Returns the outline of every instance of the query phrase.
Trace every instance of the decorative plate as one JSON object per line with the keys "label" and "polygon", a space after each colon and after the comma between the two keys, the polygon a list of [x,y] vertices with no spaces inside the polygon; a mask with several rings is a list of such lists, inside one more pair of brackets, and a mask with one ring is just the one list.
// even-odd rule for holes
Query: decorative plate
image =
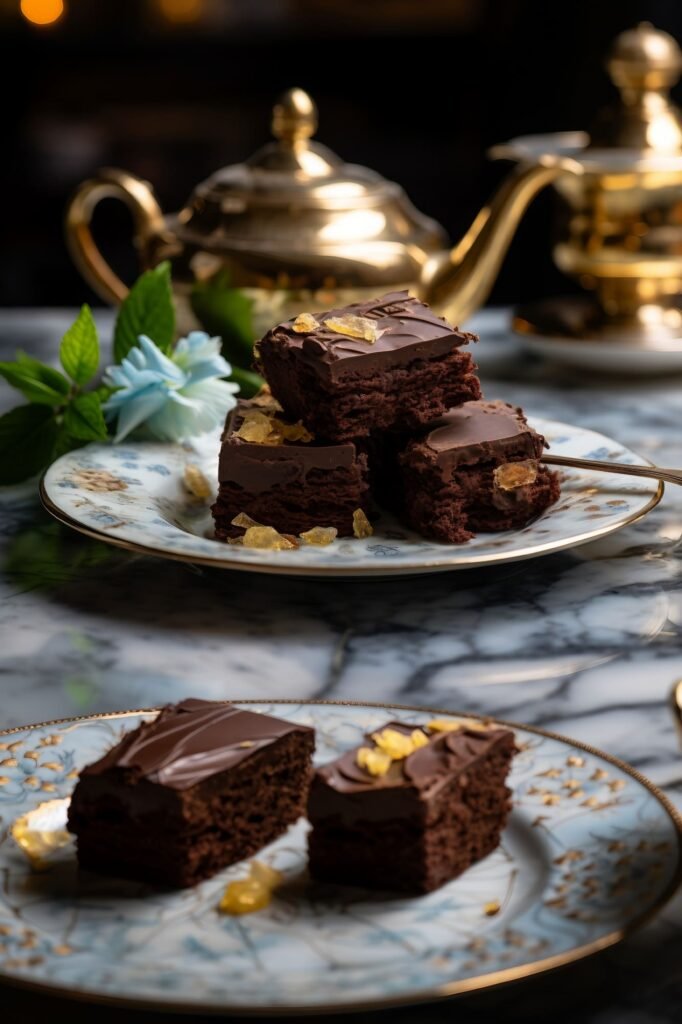
{"label": "decorative plate", "polygon": [[[578,743],[533,729],[513,725],[520,750],[510,775],[515,804],[499,849],[452,883],[424,897],[406,898],[311,883],[306,879],[305,828],[303,821],[257,856],[285,874],[285,882],[267,909],[238,918],[219,914],[216,908],[228,880],[245,876],[247,866],[238,864],[191,890],[174,893],[85,873],[78,876],[73,845],[60,848],[37,874],[6,831],[16,819],[49,799],[62,817],[79,768],[99,756],[151,711],[106,715],[18,729],[0,735],[2,749],[0,797],[0,979],[97,1000],[192,1012],[309,1013],[419,1002],[501,984],[580,959],[617,942],[648,919],[673,894],[681,878],[682,823],[663,795],[630,767]],[[246,702],[252,707],[316,727],[318,761],[328,760],[392,717],[419,722],[448,712],[369,705],[279,702]]]}
{"label": "decorative plate", "polygon": [[[468,568],[528,558],[584,543],[621,528],[645,514],[659,502],[663,488],[654,481],[581,471],[566,471],[560,501],[524,530],[479,535],[465,545],[449,545],[426,540],[384,514],[376,525],[374,535],[367,539],[343,538],[326,547],[303,546],[297,550],[267,551],[241,548],[215,541],[210,510],[213,496],[200,500],[189,495],[184,483],[187,466],[197,466],[210,484],[217,479],[218,437],[212,434],[185,445],[142,442],[118,445],[91,444],[61,457],[47,470],[40,492],[46,508],[58,519],[80,531],[130,550],[225,568],[292,575],[316,576],[399,575]],[[547,437],[555,454],[646,464],[646,460],[612,440],[589,430],[535,418],[532,425]]]}

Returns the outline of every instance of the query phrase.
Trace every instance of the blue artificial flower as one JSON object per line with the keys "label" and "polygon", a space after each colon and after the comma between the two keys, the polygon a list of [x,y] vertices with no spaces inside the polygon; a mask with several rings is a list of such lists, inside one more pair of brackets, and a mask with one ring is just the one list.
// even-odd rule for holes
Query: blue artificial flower
{"label": "blue artificial flower", "polygon": [[239,385],[219,379],[231,375],[231,366],[220,354],[220,338],[210,338],[205,332],[195,331],[180,340],[172,354],[167,357],[145,334],[138,337],[139,347],[132,348],[120,365],[107,368],[104,375],[104,383],[117,389],[103,406],[106,416],[117,419],[115,441],[119,442],[143,424],[148,432],[160,440],[179,441],[209,431],[223,421],[227,413],[236,403],[234,395],[239,389]]}

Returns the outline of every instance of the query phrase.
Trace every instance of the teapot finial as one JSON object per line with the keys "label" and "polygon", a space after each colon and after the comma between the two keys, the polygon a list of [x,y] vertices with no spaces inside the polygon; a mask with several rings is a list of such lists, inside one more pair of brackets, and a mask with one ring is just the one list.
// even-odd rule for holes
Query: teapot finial
{"label": "teapot finial", "polygon": [[621,90],[669,89],[678,79],[682,70],[682,55],[679,45],[671,35],[655,28],[650,22],[642,22],[634,28],[623,32],[615,39],[607,61],[607,68],[614,84]]}
{"label": "teapot finial", "polygon": [[310,95],[302,89],[295,87],[288,90],[281,95],[273,109],[272,132],[276,138],[294,144],[306,140],[316,133],[318,121],[317,108]]}

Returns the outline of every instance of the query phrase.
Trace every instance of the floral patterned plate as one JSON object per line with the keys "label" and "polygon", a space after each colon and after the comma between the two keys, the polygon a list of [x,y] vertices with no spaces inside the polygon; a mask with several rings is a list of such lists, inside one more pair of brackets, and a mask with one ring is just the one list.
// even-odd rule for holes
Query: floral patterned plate
{"label": "floral patterned plate", "polygon": [[[465,545],[448,545],[427,540],[411,532],[385,514],[376,525],[374,535],[367,539],[343,538],[326,547],[303,546],[297,550],[267,551],[240,548],[218,542],[212,537],[211,494],[201,501],[189,494],[185,484],[186,467],[198,467],[211,488],[216,479],[219,438],[212,434],[185,446],[147,442],[116,445],[91,444],[61,457],[49,468],[42,481],[41,494],[47,509],[57,518],[80,531],[134,551],[225,568],[292,575],[319,576],[384,576],[461,569],[528,558],[581,544],[621,528],[644,515],[659,502],[663,488],[654,481],[588,472],[566,471],[560,501],[525,529],[496,534],[480,534]],[[547,437],[553,453],[642,464],[645,460],[607,437],[585,429],[535,418],[532,425]]]}
{"label": "floral patterned plate", "polygon": [[[519,979],[579,959],[615,943],[646,921],[673,894],[681,878],[682,823],[663,795],[630,767],[580,744],[530,728],[514,726],[519,750],[512,769],[513,810],[499,849],[452,883],[424,897],[406,898],[311,883],[306,876],[305,824],[301,822],[257,856],[284,873],[285,881],[266,910],[235,918],[215,910],[227,881],[246,875],[246,864],[238,864],[191,890],[170,892],[77,871],[73,845],[61,846],[36,873],[7,831],[15,820],[46,801],[53,801],[41,814],[59,828],[78,770],[108,749],[125,732],[153,713],[137,711],[53,723],[0,733],[0,979],[97,1000],[192,1012],[300,1013],[376,1007],[438,998]],[[394,718],[420,723],[448,712],[372,705],[247,701],[250,707],[313,726],[317,731],[317,761],[325,761],[359,742],[363,734]]]}

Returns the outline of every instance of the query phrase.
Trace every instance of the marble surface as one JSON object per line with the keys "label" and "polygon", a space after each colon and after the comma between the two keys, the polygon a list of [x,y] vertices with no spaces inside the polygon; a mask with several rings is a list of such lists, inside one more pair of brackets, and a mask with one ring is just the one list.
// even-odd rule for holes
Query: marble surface
{"label": "marble surface", "polygon": [[[626,759],[650,777],[682,809],[682,755],[667,700],[672,685],[682,674],[682,494],[670,486],[661,504],[648,518],[612,537],[574,551],[498,569],[382,582],[330,582],[248,576],[132,556],[76,535],[52,521],[38,507],[34,486],[0,490],[0,724],[7,726],[89,712],[147,706],[192,694],[218,698],[291,697],[385,700],[488,713],[562,732]],[[556,1024],[672,1024],[682,1017],[682,899],[678,898],[654,923],[616,949],[564,972],[448,1005],[392,1013],[397,1019],[444,1022],[456,1012],[460,1021],[545,1021],[549,1010]],[[485,311],[472,323],[484,339],[476,350],[486,394],[519,403],[536,415],[572,422],[608,434],[663,465],[682,465],[682,378],[608,380],[538,361],[522,353],[509,334],[505,311]],[[0,312],[0,357],[5,358],[18,346],[45,357],[54,352],[71,312]],[[0,988],[0,999],[18,1012],[53,1013],[56,1001]],[[69,1020],[90,1019],[91,1010],[72,1005]],[[122,1011],[101,1010],[101,1020],[123,1020]],[[0,402],[10,402],[10,389],[1,389]],[[126,1021],[150,1017],[125,1013]],[[109,316],[99,318],[105,334]]]}

